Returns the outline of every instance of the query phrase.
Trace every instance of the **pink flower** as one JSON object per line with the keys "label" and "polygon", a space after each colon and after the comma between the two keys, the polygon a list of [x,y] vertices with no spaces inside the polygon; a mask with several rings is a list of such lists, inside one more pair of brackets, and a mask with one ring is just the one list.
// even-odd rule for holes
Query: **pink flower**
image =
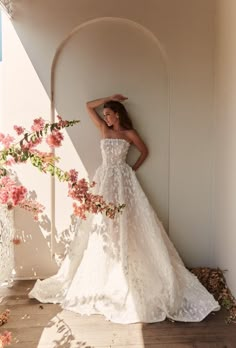
{"label": "pink flower", "polygon": [[78,206],[76,203],[73,203],[74,213],[74,215],[79,216],[81,219],[86,220],[86,218],[85,211],[86,211],[83,205]]}
{"label": "pink flower", "polygon": [[20,135],[24,132],[25,128],[22,128],[24,127],[14,125],[14,127],[13,127],[17,134],[18,135]]}
{"label": "pink flower", "polygon": [[7,150],[15,139],[13,138],[15,137],[9,136],[11,135],[6,135],[6,136],[2,134],[0,134],[0,140],[5,147]]}
{"label": "pink flower", "polygon": [[61,132],[54,130],[53,130],[51,134],[47,136],[46,141],[46,142],[49,146],[53,148],[53,147],[57,147],[61,146],[61,143],[64,138]]}
{"label": "pink flower", "polygon": [[[10,345],[12,339],[11,332],[7,331],[6,331],[2,334],[4,335],[0,335],[0,345],[1,343],[3,348],[4,346],[5,345]],[[0,346],[1,348],[1,344]]]}
{"label": "pink flower", "polygon": [[74,183],[75,182],[76,182],[78,177],[78,173],[75,169],[71,169],[68,174],[69,174],[69,180]]}
{"label": "pink flower", "polygon": [[3,188],[3,190],[1,187],[0,196],[0,203],[3,204],[7,204],[9,197],[9,195],[8,190],[7,190]]}
{"label": "pink flower", "polygon": [[75,182],[71,181],[68,182],[68,194],[73,200],[77,200],[81,205],[77,205],[74,201],[73,206],[74,210],[74,214],[78,216],[82,219],[86,219],[86,213],[91,213],[95,214],[100,213],[105,213],[109,218],[113,219],[118,211],[119,211],[125,206],[123,205],[116,206],[112,203],[107,203],[102,196],[93,194],[88,190],[96,184],[93,182],[89,183],[84,179]]}
{"label": "pink flower", "polygon": [[11,199],[13,203],[14,206],[18,205],[20,202],[24,200],[27,192],[27,189],[23,186],[16,186],[12,188],[11,195]]}
{"label": "pink flower", "polygon": [[67,120],[63,120],[61,116],[57,115],[58,121],[59,119],[58,125],[62,128],[66,128],[64,127],[68,126],[69,122]]}
{"label": "pink flower", "polygon": [[19,205],[20,202],[24,200],[27,193],[27,189],[25,187],[14,182],[14,180],[7,176],[0,178],[0,203],[2,204],[6,204],[9,208],[13,206]]}
{"label": "pink flower", "polygon": [[34,119],[33,124],[31,127],[31,129],[33,132],[40,131],[44,129],[45,122],[41,117],[37,119]]}

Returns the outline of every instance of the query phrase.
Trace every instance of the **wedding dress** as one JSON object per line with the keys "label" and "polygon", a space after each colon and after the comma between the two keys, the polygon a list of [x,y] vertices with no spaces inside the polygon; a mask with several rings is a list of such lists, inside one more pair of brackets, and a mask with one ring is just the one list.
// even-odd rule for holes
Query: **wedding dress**
{"label": "wedding dress", "polygon": [[101,214],[91,216],[85,221],[81,222],[68,253],[56,275],[42,281],[38,280],[29,294],[29,298],[35,298],[44,303],[60,303],[63,308],[85,315],[102,314],[110,321],[124,324],[138,322],[144,322],[148,323],[162,321],[167,317],[177,321],[194,322],[203,320],[209,313],[220,309],[219,304],[192,273],[186,269],[178,253],[166,233],[137,180],[134,172],[126,162],[126,156],[130,145],[126,140],[106,138],[101,140],[102,164],[97,170],[94,177],[96,193],[101,194],[108,201],[127,204],[122,212],[113,220]]}

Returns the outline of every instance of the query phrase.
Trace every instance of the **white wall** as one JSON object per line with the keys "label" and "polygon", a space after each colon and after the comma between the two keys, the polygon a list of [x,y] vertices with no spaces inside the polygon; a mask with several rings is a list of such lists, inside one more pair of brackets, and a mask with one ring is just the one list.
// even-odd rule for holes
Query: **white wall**
{"label": "white wall", "polygon": [[[0,64],[1,68],[1,73],[0,77],[2,87],[1,92],[0,126],[1,132],[7,133],[16,136],[13,125],[23,125],[27,130],[31,126],[33,119],[41,116],[47,119],[49,115],[49,99],[24,49],[11,23],[4,14],[2,18],[3,32],[3,58]],[[32,196],[36,196],[38,201],[42,203],[45,207],[43,219],[41,223],[36,222],[32,219],[31,214],[19,209],[15,210],[15,219],[16,237],[19,237],[22,241],[20,245],[15,246],[16,275],[20,278],[33,277],[43,274],[47,275],[56,270],[56,264],[51,258],[50,245],[51,213],[50,190],[50,181],[48,177],[43,175],[35,168],[23,165],[18,165],[13,168],[17,171],[18,178],[22,184],[26,186],[28,190],[32,192]],[[48,263],[50,266],[48,270]]]}
{"label": "white wall", "polygon": [[[113,1],[104,0],[70,1],[70,5],[63,0],[35,1],[23,0],[16,4],[16,11],[13,24],[28,55],[48,94],[50,93],[50,74],[52,61],[57,48],[65,37],[81,24],[93,19],[104,17],[117,17],[123,19],[118,24],[113,20],[88,26],[84,30],[75,34],[63,49],[56,68],[56,107],[63,116],[75,117],[82,120],[81,128],[78,128],[78,136],[82,138],[81,144],[74,130],[68,133],[69,137],[67,145],[74,159],[91,174],[98,161],[91,153],[85,153],[89,138],[91,140],[91,149],[98,145],[98,136],[90,123],[86,118],[83,108],[84,101],[107,93],[124,92],[130,97],[128,107],[138,129],[150,147],[150,157],[138,174],[142,184],[159,216],[169,230],[170,235],[181,255],[188,266],[212,265],[212,202],[211,198],[212,184],[212,119],[213,75],[212,66],[213,24],[214,0],[147,0]],[[64,228],[69,218],[66,216],[57,221],[57,229]],[[44,269],[44,260],[40,259],[38,268]],[[137,28],[127,24],[127,20],[137,23]],[[111,63],[108,69],[102,58]],[[156,44],[150,33],[154,36],[161,45]],[[116,53],[114,45],[116,41],[119,48]],[[38,100],[34,92],[30,99]],[[133,52],[127,51],[133,43]],[[24,113],[18,111],[19,118]],[[30,274],[30,266],[25,274]],[[95,45],[96,34],[99,38]],[[141,52],[144,46],[147,51]]]}
{"label": "white wall", "polygon": [[216,16],[216,41],[215,56],[216,60],[215,69],[215,114],[216,118],[215,127],[216,132],[215,155],[215,199],[214,220],[215,224],[214,229],[215,244],[214,255],[214,264],[224,270],[229,270],[226,273],[227,282],[235,296],[236,294],[236,259],[235,254],[236,236],[235,232],[236,228],[236,215],[235,211],[236,207],[236,163],[235,159],[236,149],[236,139],[235,135],[236,125],[236,101],[235,97],[236,85],[236,68],[235,64],[236,58],[236,44],[235,39],[236,23],[235,19],[236,7],[236,2],[233,0],[222,1],[222,0],[217,1]]}

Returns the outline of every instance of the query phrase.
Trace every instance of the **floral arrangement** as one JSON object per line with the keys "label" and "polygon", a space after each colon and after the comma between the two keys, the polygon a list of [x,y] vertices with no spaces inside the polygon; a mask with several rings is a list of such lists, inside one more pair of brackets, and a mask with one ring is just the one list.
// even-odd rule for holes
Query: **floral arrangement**
{"label": "floral arrangement", "polygon": [[[0,332],[0,348],[4,348],[3,347],[10,344],[12,339],[11,334],[9,331],[5,331],[2,335]],[[0,326],[4,325],[8,320],[10,311],[8,309],[1,313],[0,316]]]}
{"label": "floral arrangement", "polygon": [[[16,178],[12,177],[11,172],[8,168],[16,164],[20,164],[29,162],[43,173],[48,173],[62,182],[67,182],[68,186],[68,196],[72,198],[73,202],[73,213],[82,219],[86,219],[86,213],[105,213],[108,217],[113,218],[117,212],[121,211],[124,205],[117,206],[113,203],[107,203],[102,196],[96,195],[91,192],[91,188],[96,184],[94,182],[90,183],[84,179],[78,179],[78,172],[74,169],[67,171],[60,169],[56,164],[60,159],[53,154],[52,149],[61,146],[64,138],[62,131],[64,128],[73,126],[79,122],[78,120],[64,120],[58,115],[58,122],[50,123],[41,118],[35,118],[29,132],[21,126],[14,126],[14,130],[19,138],[17,139],[9,134],[5,135],[0,132],[0,145],[2,145],[0,152],[0,204],[6,205],[9,210],[17,206],[33,213],[34,218],[37,220],[39,215],[44,209],[42,205],[36,201],[30,198],[27,188],[17,182]],[[50,149],[50,152],[42,152],[37,148],[44,140]]]}
{"label": "floral arrangement", "polygon": [[[74,168],[68,171],[64,171],[57,166],[59,158],[54,155],[52,149],[61,146],[64,138],[62,131],[67,127],[75,126],[79,121],[75,120],[70,121],[64,120],[58,115],[58,122],[52,123],[47,122],[41,118],[34,119],[29,132],[21,126],[13,126],[16,133],[16,138],[8,134],[6,135],[0,133],[0,203],[10,210],[17,206],[26,210],[32,213],[35,220],[38,220],[39,214],[43,212],[44,208],[42,204],[31,198],[27,188],[20,183],[14,175],[12,169],[13,165],[28,163],[36,167],[43,173],[48,173],[62,182],[66,182],[68,186],[68,196],[72,198],[73,202],[73,214],[85,220],[87,213],[104,213],[110,218],[114,218],[117,212],[119,212],[123,209],[124,205],[116,205],[113,203],[107,203],[102,196],[93,194],[91,190],[95,184],[94,182],[90,183],[83,178],[78,180],[78,173]],[[6,331],[0,335],[0,348],[10,344],[12,339],[10,332]],[[0,326],[8,321],[9,311],[7,310],[0,315]],[[49,152],[40,151],[38,147],[44,141],[49,148]],[[21,242],[17,239],[13,239],[14,244]]]}
{"label": "floral arrangement", "polygon": [[6,331],[2,334],[0,334],[0,348],[2,348],[7,345],[10,345],[11,341],[11,333],[7,331]]}
{"label": "floral arrangement", "polygon": [[189,270],[197,276],[200,282],[201,282],[220,304],[221,306],[225,308],[228,312],[227,316],[225,320],[226,323],[232,323],[236,324],[236,300],[232,294],[227,284],[224,274],[227,271],[223,271],[218,268],[199,267],[197,268],[193,268]]}

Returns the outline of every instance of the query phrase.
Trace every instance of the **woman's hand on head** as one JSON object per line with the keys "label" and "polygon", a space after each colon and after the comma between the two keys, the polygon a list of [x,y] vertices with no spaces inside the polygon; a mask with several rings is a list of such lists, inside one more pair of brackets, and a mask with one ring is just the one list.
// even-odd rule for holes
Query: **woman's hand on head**
{"label": "woman's hand on head", "polygon": [[126,97],[121,94],[116,94],[111,96],[111,100],[117,101],[121,101],[120,102],[128,99],[128,97]]}

